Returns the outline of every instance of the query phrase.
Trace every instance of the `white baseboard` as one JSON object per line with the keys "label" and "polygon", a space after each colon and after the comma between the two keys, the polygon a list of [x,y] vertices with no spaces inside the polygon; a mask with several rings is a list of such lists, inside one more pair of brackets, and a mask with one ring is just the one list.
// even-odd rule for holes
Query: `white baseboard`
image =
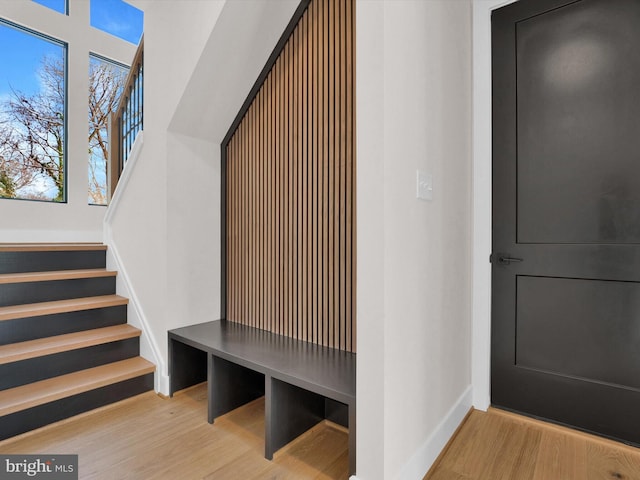
{"label": "white baseboard", "polygon": [[163,372],[157,369],[155,374],[156,380],[155,384],[156,386],[156,392],[157,392],[165,396],[169,396],[169,379],[170,377]]}
{"label": "white baseboard", "polygon": [[421,480],[431,467],[456,430],[472,407],[472,388],[470,385],[458,399],[430,436],[405,465],[396,478],[400,480]]}
{"label": "white baseboard", "polygon": [[125,267],[119,256],[117,247],[110,234],[110,229],[105,228],[105,242],[108,246],[107,254],[109,263],[114,262],[108,267],[117,271],[117,293],[129,299],[128,310],[128,323],[140,329],[142,333],[140,340],[140,351],[142,356],[156,365],[155,380],[154,390],[168,396],[169,388],[168,376],[164,374],[166,370],[159,347],[150,333],[151,331],[148,320],[141,307],[137,296],[133,288]]}
{"label": "white baseboard", "polygon": [[[429,437],[405,465],[396,477],[399,480],[421,480],[431,467],[466,416],[468,412],[472,407],[472,388],[470,385],[458,399],[433,432]],[[349,480],[365,480],[360,478],[355,475],[351,475]]]}
{"label": "white baseboard", "polygon": [[128,310],[128,322],[141,330],[140,351],[142,356],[156,365],[154,390],[165,395],[169,395],[169,377],[165,374],[167,370],[160,349],[151,332],[148,320],[144,312],[119,254],[117,246],[113,238],[111,224],[119,206],[120,199],[140,155],[143,144],[143,132],[139,131],[137,135],[129,156],[126,167],[123,172],[107,210],[103,224],[103,241],[108,246],[107,255],[107,261],[113,264],[107,266],[117,271],[117,292],[129,299]]}

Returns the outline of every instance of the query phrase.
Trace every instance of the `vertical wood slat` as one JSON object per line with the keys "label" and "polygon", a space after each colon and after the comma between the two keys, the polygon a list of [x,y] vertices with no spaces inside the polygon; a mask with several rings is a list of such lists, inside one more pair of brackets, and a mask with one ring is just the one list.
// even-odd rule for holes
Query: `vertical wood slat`
{"label": "vertical wood slat", "polygon": [[226,146],[227,176],[227,251],[227,319],[323,345],[350,351],[356,351],[355,283],[355,211],[354,78],[354,0],[312,0],[281,52]]}
{"label": "vertical wood slat", "polygon": [[302,338],[304,340],[310,341],[310,306],[309,287],[310,282],[309,267],[309,241],[308,228],[310,215],[309,214],[309,178],[310,176],[308,148],[309,142],[308,116],[308,85],[309,83],[308,78],[309,40],[308,15],[304,15],[301,21],[302,27],[302,45],[301,49],[302,61],[302,87],[303,91],[301,99],[302,116],[301,118],[300,127],[303,133],[303,145],[301,151],[301,161],[303,169],[303,193],[301,209],[303,244],[303,315],[301,319],[304,326],[304,334]]}
{"label": "vertical wood slat", "polygon": [[310,5],[311,15],[311,28],[310,37],[311,55],[310,59],[311,63],[309,84],[311,91],[310,106],[309,104],[311,120],[308,126],[311,131],[311,143],[309,147],[309,153],[311,164],[311,181],[312,185],[311,192],[311,215],[309,219],[311,234],[311,299],[312,303],[311,312],[311,325],[312,331],[311,342],[320,343],[318,334],[320,318],[318,314],[320,285],[321,276],[318,269],[319,258],[318,237],[319,223],[323,220],[319,215],[318,204],[319,188],[318,151],[319,147],[318,100],[318,32],[318,0]]}

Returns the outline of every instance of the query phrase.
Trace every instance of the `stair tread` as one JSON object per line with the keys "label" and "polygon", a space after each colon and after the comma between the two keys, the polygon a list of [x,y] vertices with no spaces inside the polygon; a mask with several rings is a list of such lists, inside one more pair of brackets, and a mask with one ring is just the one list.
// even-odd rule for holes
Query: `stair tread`
{"label": "stair tread", "polygon": [[0,365],[42,356],[103,344],[140,336],[141,330],[127,324],[112,326],[43,338],[0,346]]}
{"label": "stair tread", "polygon": [[85,297],[72,299],[33,303],[29,304],[15,305],[0,307],[0,321],[52,314],[94,309],[127,304],[129,300],[118,295],[103,295],[101,296]]}
{"label": "stair tread", "polygon": [[0,243],[0,252],[40,251],[68,251],[91,250],[99,251],[107,249],[106,245],[98,243]]}
{"label": "stair tread", "polygon": [[8,284],[60,280],[79,279],[94,278],[116,276],[117,272],[103,269],[88,269],[66,270],[52,271],[36,272],[14,273],[0,274],[0,284]]}
{"label": "stair tread", "polygon": [[154,372],[156,367],[150,362],[141,357],[136,357],[48,379],[6,390],[0,392],[0,416],[7,415],[85,392]]}

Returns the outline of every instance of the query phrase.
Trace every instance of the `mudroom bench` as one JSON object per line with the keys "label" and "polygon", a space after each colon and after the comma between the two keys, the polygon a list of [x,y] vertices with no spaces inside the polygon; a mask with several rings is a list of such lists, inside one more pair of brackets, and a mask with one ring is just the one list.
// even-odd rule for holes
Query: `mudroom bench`
{"label": "mudroom bench", "polygon": [[217,320],[175,329],[168,332],[170,396],[180,389],[208,380],[208,420],[210,424],[219,416],[264,395],[265,399],[265,457],[271,460],[276,451],[325,418],[349,429],[349,474],[355,474],[356,403],[356,354],[312,344],[256,328],[222,320]]}

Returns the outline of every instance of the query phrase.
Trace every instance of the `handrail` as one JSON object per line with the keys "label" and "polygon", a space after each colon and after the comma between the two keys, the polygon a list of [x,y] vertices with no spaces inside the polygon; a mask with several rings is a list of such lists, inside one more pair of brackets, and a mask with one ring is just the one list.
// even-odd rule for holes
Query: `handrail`
{"label": "handrail", "polygon": [[144,35],[139,44],[126,80],[119,103],[115,111],[111,113],[109,136],[109,199],[113,194],[138,132],[143,129],[143,75],[144,53]]}

